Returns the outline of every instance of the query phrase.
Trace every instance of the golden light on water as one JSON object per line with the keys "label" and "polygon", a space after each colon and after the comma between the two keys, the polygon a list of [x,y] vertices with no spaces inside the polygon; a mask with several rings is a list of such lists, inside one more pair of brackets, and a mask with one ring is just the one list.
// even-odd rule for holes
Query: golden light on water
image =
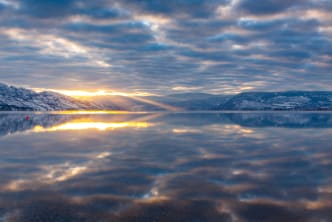
{"label": "golden light on water", "polygon": [[146,128],[152,125],[150,124],[152,123],[142,122],[84,122],[72,121],[74,122],[69,122],[47,128],[40,126],[39,125],[34,127],[33,132],[52,132],[57,131],[78,130],[88,130],[90,129],[102,131],[111,130],[119,128]]}

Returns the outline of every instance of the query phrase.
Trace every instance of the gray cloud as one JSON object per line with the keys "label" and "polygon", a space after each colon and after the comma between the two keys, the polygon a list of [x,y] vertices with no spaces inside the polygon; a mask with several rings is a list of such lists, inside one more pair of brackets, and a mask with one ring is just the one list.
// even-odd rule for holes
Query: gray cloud
{"label": "gray cloud", "polygon": [[20,7],[22,12],[34,17],[47,18],[60,17],[66,15],[68,15],[71,11],[71,10],[74,5],[75,1],[73,0],[58,0],[54,1],[50,0],[23,0],[19,2],[21,7]]}
{"label": "gray cloud", "polygon": [[137,1],[125,0],[120,2],[127,7],[140,12],[147,13],[158,14],[166,16],[186,17],[188,16],[192,18],[208,18],[213,16],[213,12],[217,6],[226,4],[230,0],[208,0],[210,1],[202,0],[171,0],[167,1],[157,0],[139,0]]}
{"label": "gray cloud", "polygon": [[273,0],[257,1],[245,0],[241,0],[239,4],[238,5],[238,9],[247,12],[254,14],[272,14],[284,11],[292,7],[302,7],[302,4],[304,4],[308,2],[308,0],[295,0],[291,1],[285,0]]}
{"label": "gray cloud", "polygon": [[329,74],[332,67],[332,18],[328,13],[331,6],[327,0],[313,1],[306,0],[286,1],[278,1],[270,0],[262,2],[242,0],[238,1],[224,0],[211,0],[133,1],[99,0],[95,1],[67,0],[50,1],[40,0],[17,0],[0,2],[0,80],[10,84],[42,88],[77,88],[82,89],[105,88],[117,88],[126,91],[144,90],[158,94],[172,93],[172,88],[183,89],[201,90],[206,92],[221,93],[237,92],[243,90],[315,90],[332,90],[332,79]]}

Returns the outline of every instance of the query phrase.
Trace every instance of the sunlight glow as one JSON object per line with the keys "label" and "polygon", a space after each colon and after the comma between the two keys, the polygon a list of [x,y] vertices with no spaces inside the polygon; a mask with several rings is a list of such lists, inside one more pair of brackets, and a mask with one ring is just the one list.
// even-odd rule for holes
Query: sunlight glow
{"label": "sunlight glow", "polygon": [[62,94],[68,96],[79,99],[86,99],[90,97],[103,96],[118,96],[129,97],[134,100],[146,103],[165,109],[169,111],[183,111],[180,108],[169,105],[159,102],[153,100],[148,98],[143,98],[145,97],[152,96],[156,96],[158,95],[142,92],[128,93],[109,90],[86,91],[82,90],[62,90],[50,89],[36,88],[31,89],[37,92],[49,91]]}
{"label": "sunlight glow", "polygon": [[76,90],[67,90],[53,89],[33,88],[33,90],[37,92],[48,91],[59,93],[67,96],[79,98],[86,97],[105,96],[122,96],[126,97],[141,96],[151,96],[154,94],[151,94],[143,92],[128,93],[115,91],[111,90],[107,90],[99,89],[94,91]]}
{"label": "sunlight glow", "polygon": [[163,108],[169,111],[182,111],[182,109],[166,104],[161,103],[150,99],[148,99],[141,97],[132,97],[134,100],[143,102],[159,107]]}
{"label": "sunlight glow", "polygon": [[55,91],[68,96],[77,97],[84,97],[103,96],[123,96],[127,97],[136,96],[148,96],[151,94],[145,93],[131,93],[117,92],[104,90],[92,91],[88,92],[90,91],[71,90],[55,90]]}
{"label": "sunlight glow", "polygon": [[[69,115],[75,115],[92,114],[125,114],[131,113],[129,111],[125,111],[107,110],[66,110],[62,111],[54,111],[48,112],[52,114]],[[143,113],[145,112],[140,112]]]}

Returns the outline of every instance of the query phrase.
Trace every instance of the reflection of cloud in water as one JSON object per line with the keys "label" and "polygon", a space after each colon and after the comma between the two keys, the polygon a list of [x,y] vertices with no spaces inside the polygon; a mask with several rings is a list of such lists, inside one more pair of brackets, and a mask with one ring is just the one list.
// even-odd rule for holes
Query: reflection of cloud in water
{"label": "reflection of cloud in water", "polygon": [[65,181],[73,178],[87,172],[98,169],[97,166],[101,160],[107,158],[111,156],[111,152],[103,152],[96,155],[90,160],[80,164],[75,164],[67,162],[62,164],[49,165],[45,166],[40,166],[41,169],[41,173],[36,173],[30,177],[26,179],[21,179],[12,181],[3,187],[4,190],[13,191],[18,191],[30,189],[36,189],[36,186],[43,186],[47,184],[52,184]]}
{"label": "reflection of cloud in water", "polygon": [[197,129],[189,128],[175,128],[171,130],[173,131],[171,132],[179,134],[192,133],[201,133],[202,131]]}
{"label": "reflection of cloud in water", "polygon": [[160,175],[156,176],[156,177],[151,188],[150,189],[147,193],[143,194],[142,198],[137,200],[139,202],[149,203],[165,201],[169,199],[165,194],[164,196],[160,190],[164,184],[167,173],[166,175]]}
{"label": "reflection of cloud in water", "polygon": [[225,134],[252,137],[259,139],[263,139],[264,137],[264,135],[259,133],[253,129],[246,128],[239,125],[229,124],[222,124],[224,125],[218,124],[214,124],[202,128],[207,132]]}
{"label": "reflection of cloud in water", "polygon": [[[148,115],[90,116],[87,122],[104,123],[147,122],[150,126],[141,128],[129,127],[110,132],[101,130],[51,130],[47,133],[16,134],[8,137],[1,137],[0,166],[0,216],[6,215],[9,221],[50,221],[54,220],[77,221],[243,221],[329,221],[332,216],[332,174],[331,129],[327,125],[310,127],[310,121],[317,119],[331,119],[327,114],[302,114],[287,127],[287,122],[279,121],[283,128],[275,127],[274,122],[281,120],[274,113],[272,117],[248,114],[244,115],[236,114],[203,114],[198,118],[194,115],[174,114],[152,118]],[[68,123],[82,122],[82,115],[75,118],[43,127],[47,129]],[[291,117],[289,115],[281,114],[283,120]],[[259,127],[250,127],[256,121]],[[242,122],[232,123],[231,119]]]}
{"label": "reflection of cloud in water", "polygon": [[250,129],[246,127],[243,127],[239,125],[231,124],[209,124],[211,125],[206,125],[202,126],[198,129],[197,127],[190,127],[174,128],[173,127],[172,132],[176,134],[195,134],[210,133],[214,133],[234,135],[238,134],[240,136],[254,137],[258,139],[263,139],[264,135],[262,134],[257,133],[254,129]]}

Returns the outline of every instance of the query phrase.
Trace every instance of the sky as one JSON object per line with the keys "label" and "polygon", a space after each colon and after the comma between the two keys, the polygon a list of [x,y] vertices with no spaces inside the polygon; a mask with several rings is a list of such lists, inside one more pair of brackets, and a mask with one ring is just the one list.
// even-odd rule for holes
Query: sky
{"label": "sky", "polygon": [[78,90],[105,90],[158,95],[189,92],[224,93],[230,94],[246,91],[326,90],[332,90],[332,0],[166,0],[0,0],[0,82],[25,87],[37,89]]}

